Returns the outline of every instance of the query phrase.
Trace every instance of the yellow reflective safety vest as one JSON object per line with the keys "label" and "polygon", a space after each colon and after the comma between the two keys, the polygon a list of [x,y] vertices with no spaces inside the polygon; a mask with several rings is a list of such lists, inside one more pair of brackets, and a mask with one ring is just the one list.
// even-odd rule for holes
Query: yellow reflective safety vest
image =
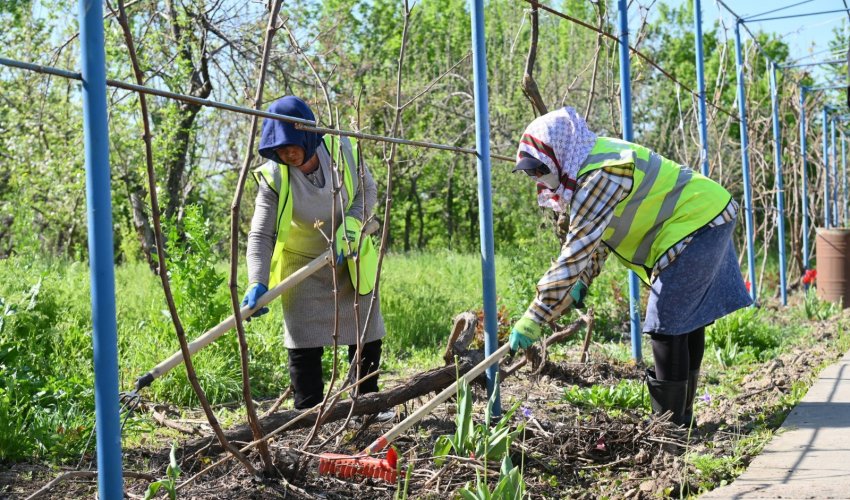
{"label": "yellow reflective safety vest", "polygon": [[657,154],[645,147],[617,139],[600,137],[578,172],[579,177],[593,170],[608,167],[626,168],[632,172],[633,186],[628,196],[616,205],[612,221],[603,233],[602,240],[624,264],[648,284],[654,266],[669,249],[717,217],[731,200],[731,195],[718,183],[690,169]]}
{"label": "yellow reflective safety vest", "polygon": [[[284,164],[275,169],[271,162],[267,162],[252,172],[255,180],[259,183],[261,178],[279,195],[279,201],[277,213],[275,245],[272,257],[268,287],[270,289],[287,277],[283,275],[283,252],[292,222],[292,194],[289,188],[289,170]],[[359,254],[359,267],[353,258],[346,259],[352,284],[358,288],[358,293],[362,295],[370,293],[374,287],[377,272],[378,256],[372,239],[369,235],[362,237]],[[344,210],[350,209],[355,196],[354,179],[353,172],[357,172],[357,142],[346,137],[339,137],[338,143],[345,165],[338,166],[342,172],[343,184],[348,196],[348,201]],[[358,284],[358,271],[361,277]]]}

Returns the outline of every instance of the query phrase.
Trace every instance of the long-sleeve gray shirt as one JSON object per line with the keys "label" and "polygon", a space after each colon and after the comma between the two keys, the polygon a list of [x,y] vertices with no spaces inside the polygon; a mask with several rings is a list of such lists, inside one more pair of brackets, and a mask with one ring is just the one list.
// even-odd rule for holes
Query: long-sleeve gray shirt
{"label": "long-sleeve gray shirt", "polygon": [[[292,224],[287,238],[285,251],[308,257],[315,258],[328,249],[328,239],[333,239],[337,227],[330,228],[333,203],[333,179],[330,154],[323,143],[317,150],[322,177],[326,180],[321,187],[315,185],[297,168],[274,164],[274,168],[289,168],[289,188],[292,194],[293,206]],[[265,181],[260,181],[251,227],[247,243],[247,261],[249,282],[268,285],[271,260],[276,239],[276,224],[279,196]],[[341,224],[343,213],[363,221],[370,216],[377,201],[377,185],[366,167],[363,185],[361,190],[359,173],[355,169],[351,171],[354,182],[354,199],[349,210],[344,210],[349,194],[341,188],[342,200],[337,199],[336,227]]]}

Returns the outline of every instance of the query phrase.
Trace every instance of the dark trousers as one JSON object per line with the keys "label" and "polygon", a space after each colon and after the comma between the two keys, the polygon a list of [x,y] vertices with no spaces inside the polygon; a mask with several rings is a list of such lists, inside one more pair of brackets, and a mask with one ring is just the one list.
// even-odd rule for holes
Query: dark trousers
{"label": "dark trousers", "polygon": [[[294,405],[296,409],[304,409],[312,407],[321,402],[324,396],[324,389],[322,363],[324,347],[316,347],[314,348],[304,348],[288,349],[289,357],[289,373],[294,392]],[[361,355],[361,378],[366,375],[375,371],[379,368],[382,348],[382,339],[363,344]],[[377,375],[360,384],[359,389],[360,394],[370,393],[378,391]],[[349,363],[353,361],[356,351],[356,345],[348,345],[348,357]]]}
{"label": "dark trousers", "polygon": [[678,381],[687,380],[689,371],[700,369],[704,352],[705,340],[705,328],[703,327],[686,334],[677,335],[651,334],[653,355],[655,363],[655,371],[657,380],[664,381]]}

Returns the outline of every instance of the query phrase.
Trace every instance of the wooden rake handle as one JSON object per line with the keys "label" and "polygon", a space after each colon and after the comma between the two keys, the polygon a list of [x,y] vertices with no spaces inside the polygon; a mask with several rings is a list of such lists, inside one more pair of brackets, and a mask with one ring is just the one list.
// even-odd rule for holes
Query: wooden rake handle
{"label": "wooden rake handle", "polygon": [[[248,318],[256,311],[264,307],[277,298],[284,292],[290,289],[331,262],[334,257],[332,251],[328,250],[303,267],[293,273],[259,298],[254,309],[244,306],[240,309],[241,318]],[[183,362],[182,351],[178,350],[176,352],[143,375],[137,378],[134,389],[138,391],[150,385],[153,381],[167,373],[176,366]],[[233,314],[188,344],[190,354],[194,354],[214,341],[235,327],[236,323],[235,316]],[[364,230],[364,234],[371,234],[378,230],[379,224],[374,220],[370,220]]]}
{"label": "wooden rake handle", "polygon": [[[506,343],[473,368],[457,381],[447,387],[431,400],[395,426],[364,449],[362,453],[368,455],[379,453],[398,437],[431,412],[440,404],[456,393],[458,383],[462,380],[469,383],[477,377],[492,365],[500,360],[510,349],[510,344]],[[569,293],[563,300],[567,308],[574,302],[574,297]]]}
{"label": "wooden rake handle", "polygon": [[510,345],[506,343],[452,384],[447,387],[436,396],[372,443],[364,449],[363,454],[368,455],[379,453],[399,436],[404,433],[423,418],[432,412],[437,406],[456,394],[458,385],[461,380],[469,383],[477,377],[493,364],[498,362],[510,349]]}

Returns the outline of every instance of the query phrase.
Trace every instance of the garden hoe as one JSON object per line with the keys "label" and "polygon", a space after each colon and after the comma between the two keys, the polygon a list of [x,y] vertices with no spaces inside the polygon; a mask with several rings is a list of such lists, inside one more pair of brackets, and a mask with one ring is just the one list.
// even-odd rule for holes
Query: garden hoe
{"label": "garden hoe", "polygon": [[321,454],[319,458],[319,474],[334,475],[341,478],[367,477],[384,480],[393,484],[397,478],[397,455],[394,449],[390,448],[385,458],[381,459],[372,456],[382,451],[399,436],[434,410],[437,406],[456,394],[458,383],[462,380],[469,383],[481,374],[489,367],[500,360],[510,349],[510,344],[505,344],[469,371],[463,377],[446,388],[431,400],[384,434],[375,440],[358,455],[349,455],[329,453]]}
{"label": "garden hoe", "polygon": [[[328,250],[300,269],[290,275],[260,297],[254,309],[250,309],[246,306],[242,307],[240,311],[242,318],[247,318],[256,311],[264,307],[285,292],[330,263],[334,256],[332,251]],[[183,353],[179,350],[168,358],[160,363],[143,375],[137,378],[134,390],[126,396],[131,398],[137,396],[140,390],[148,386],[155,380],[183,362]],[[232,315],[188,344],[190,354],[194,354],[214,341],[235,327],[235,317]],[[379,224],[373,220],[366,224],[364,234],[372,234],[378,229]]]}

